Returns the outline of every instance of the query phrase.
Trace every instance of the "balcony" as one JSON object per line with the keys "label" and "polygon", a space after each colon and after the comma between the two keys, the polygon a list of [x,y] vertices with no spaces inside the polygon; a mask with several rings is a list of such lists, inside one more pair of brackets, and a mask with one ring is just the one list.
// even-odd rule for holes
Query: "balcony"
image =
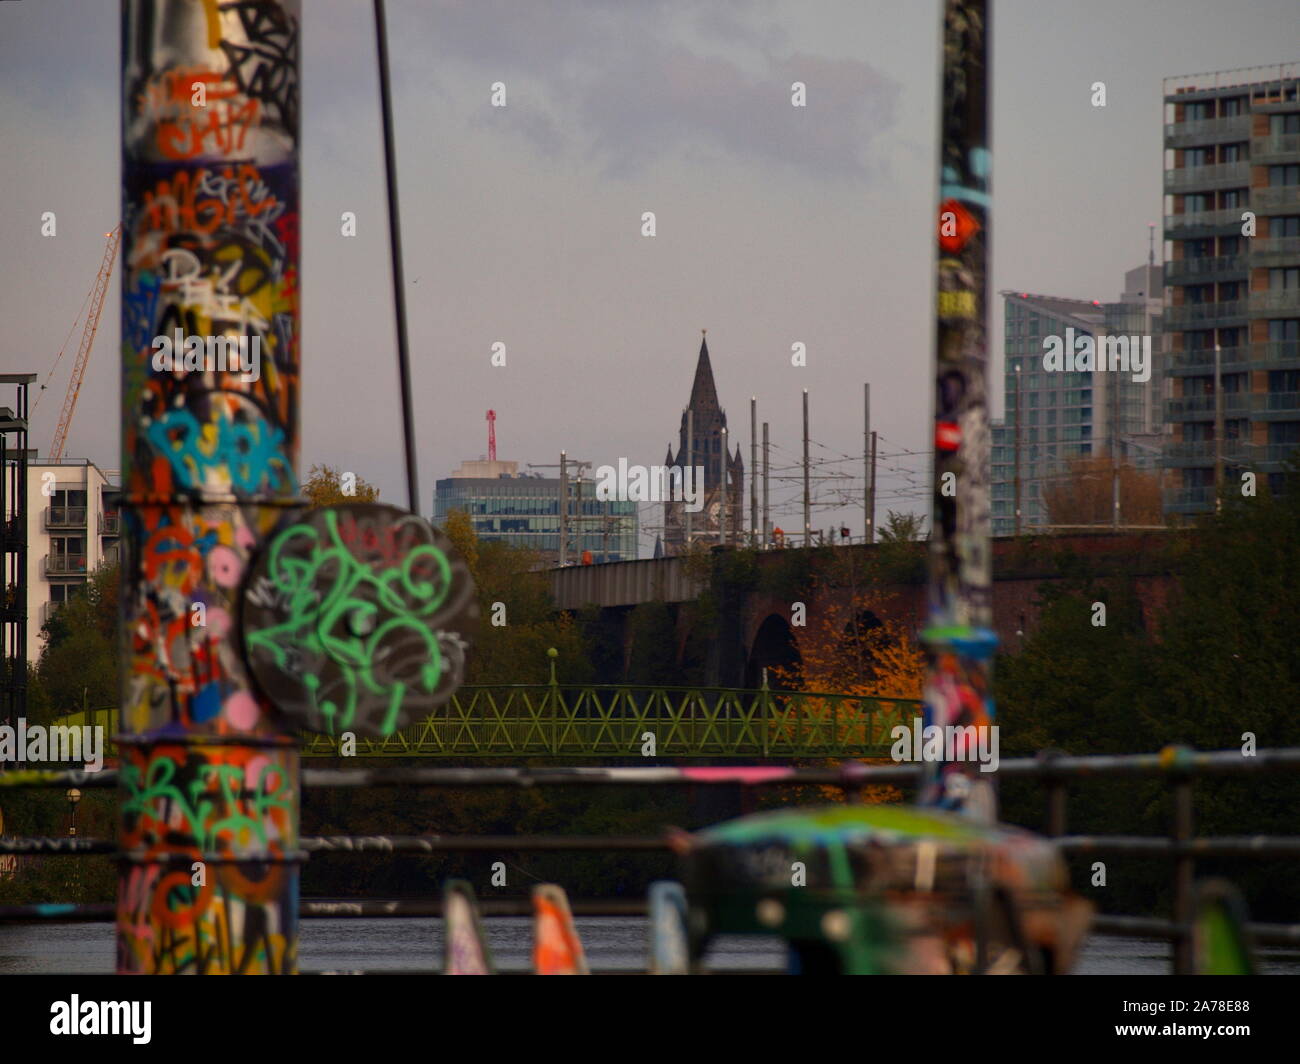
{"label": "balcony", "polygon": [[121,516],[119,511],[103,511],[99,513],[98,524],[100,535],[115,536],[120,535],[121,525]]}
{"label": "balcony", "polygon": [[65,506],[51,505],[46,508],[46,529],[85,528],[87,521],[87,508],[83,506]]}
{"label": "balcony", "polygon": [[1300,134],[1280,134],[1252,138],[1250,150],[1250,163],[1256,165],[1269,165],[1297,161],[1300,157]]}
{"label": "balcony", "polygon": [[1283,237],[1281,238],[1259,238],[1250,241],[1250,256],[1250,267],[1291,265],[1300,264],[1300,237]]}
{"label": "balcony", "polygon": [[[1166,445],[1163,452],[1165,465],[1181,467],[1200,466],[1212,466],[1216,458],[1216,442],[1211,441],[1173,442]],[[1225,463],[1250,465],[1256,457],[1258,449],[1247,441],[1238,439],[1230,439],[1222,441],[1222,453]]]}
{"label": "balcony", "polygon": [[1251,317],[1300,317],[1300,289],[1278,289],[1252,292],[1249,301],[1249,312]]}
{"label": "balcony", "polygon": [[[1171,421],[1184,420],[1204,421],[1215,416],[1215,395],[1196,395],[1177,398],[1166,401],[1166,419]],[[1245,392],[1224,392],[1223,397],[1224,417],[1240,416],[1251,411],[1254,407],[1253,399],[1257,397]]]}
{"label": "balcony", "polygon": [[1251,364],[1258,369],[1277,369],[1300,368],[1300,341],[1271,341],[1253,344],[1255,354]]}
{"label": "balcony", "polygon": [[1189,328],[1204,329],[1245,323],[1247,303],[1243,299],[1233,301],[1201,303],[1167,307],[1164,313],[1163,324],[1166,332]]}
{"label": "balcony", "polygon": [[1268,444],[1258,447],[1260,463],[1268,465],[1281,465],[1285,463],[1300,464],[1300,443],[1286,443],[1284,444]]}
{"label": "balcony", "polygon": [[1207,512],[1213,509],[1215,501],[1215,489],[1211,487],[1196,487],[1170,490],[1163,494],[1165,512],[1185,514]]}
{"label": "balcony", "polygon": [[1166,124],[1164,130],[1164,148],[1174,149],[1225,142],[1247,140],[1250,134],[1250,115],[1243,115]]}
{"label": "balcony", "polygon": [[1187,212],[1164,216],[1165,239],[1189,239],[1221,235],[1233,235],[1239,233],[1244,208],[1225,209]]}
{"label": "balcony", "polygon": [[43,625],[49,621],[58,608],[64,604],[60,602],[50,601],[42,604],[40,610],[40,623]]}
{"label": "balcony", "polygon": [[[1200,376],[1214,373],[1215,353],[1213,349],[1182,350],[1171,354],[1170,374],[1174,376]],[[1220,364],[1221,372],[1238,372],[1250,367],[1255,353],[1251,345],[1220,348]]]}
{"label": "balcony", "polygon": [[1250,183],[1250,164],[1246,162],[1233,162],[1210,165],[1185,167],[1166,170],[1164,176],[1164,191],[1169,194],[1248,187]]}
{"label": "balcony", "polygon": [[1292,392],[1268,392],[1252,395],[1255,420],[1277,421],[1282,420],[1300,420],[1300,393]]}
{"label": "balcony", "polygon": [[1244,278],[1248,269],[1246,256],[1234,255],[1232,256],[1208,256],[1178,259],[1166,262],[1164,268],[1164,282],[1167,286]]}
{"label": "balcony", "polygon": [[44,561],[44,571],[46,575],[84,575],[87,571],[87,559],[85,554],[46,554]]}
{"label": "balcony", "polygon": [[1249,209],[1264,213],[1289,213],[1300,209],[1300,185],[1282,185],[1251,190]]}

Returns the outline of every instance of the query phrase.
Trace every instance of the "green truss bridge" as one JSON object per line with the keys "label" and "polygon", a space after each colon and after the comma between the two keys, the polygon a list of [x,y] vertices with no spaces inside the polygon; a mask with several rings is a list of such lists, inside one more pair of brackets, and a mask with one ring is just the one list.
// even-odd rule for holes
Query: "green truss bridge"
{"label": "green truss bridge", "polygon": [[[921,715],[920,701],[770,690],[632,686],[535,685],[463,686],[433,714],[382,739],[356,738],[355,757],[509,758],[513,757],[614,758],[649,756],[657,758],[718,758],[884,757],[889,755],[891,728]],[[73,713],[54,722],[63,725],[99,724],[115,735],[118,726],[117,709]],[[327,735],[303,735],[304,757],[338,757],[339,741]],[[117,753],[110,741],[108,755]]]}

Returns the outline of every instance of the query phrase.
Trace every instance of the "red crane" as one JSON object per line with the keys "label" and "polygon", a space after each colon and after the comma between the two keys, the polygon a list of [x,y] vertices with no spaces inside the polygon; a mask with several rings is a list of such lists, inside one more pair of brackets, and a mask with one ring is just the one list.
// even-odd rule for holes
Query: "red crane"
{"label": "red crane", "polygon": [[495,425],[496,415],[494,410],[489,409],[486,414],[486,418],[488,425],[488,461],[496,462],[496,446]]}

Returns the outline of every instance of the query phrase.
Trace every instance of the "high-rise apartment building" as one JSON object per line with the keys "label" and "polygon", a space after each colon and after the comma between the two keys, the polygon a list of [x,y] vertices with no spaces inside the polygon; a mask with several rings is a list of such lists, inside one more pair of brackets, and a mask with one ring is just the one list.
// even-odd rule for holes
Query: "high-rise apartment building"
{"label": "high-rise apartment building", "polygon": [[[1150,261],[1125,273],[1125,290],[1114,304],[1003,290],[1005,315],[1004,418],[993,422],[992,485],[993,535],[1015,534],[1018,480],[1021,532],[1050,524],[1043,490],[1071,474],[1071,463],[1079,458],[1110,453],[1126,464],[1149,469],[1156,467],[1160,455],[1162,370],[1160,326],[1161,267]],[[1082,357],[1084,347],[1091,345],[1091,363],[1084,368],[1055,367],[1045,358],[1055,342]],[[1118,368],[1113,361],[1121,349],[1126,363]],[[1143,360],[1140,373],[1135,358]]]}
{"label": "high-rise apartment building", "polygon": [[1300,443],[1300,62],[1282,65],[1166,79],[1164,84],[1165,218],[1167,304],[1164,317],[1169,342],[1171,391],[1166,415],[1173,427],[1164,462],[1174,473],[1165,500],[1166,513],[1186,515],[1211,511],[1215,504],[1216,469],[1230,491],[1246,470],[1280,488],[1282,463]]}

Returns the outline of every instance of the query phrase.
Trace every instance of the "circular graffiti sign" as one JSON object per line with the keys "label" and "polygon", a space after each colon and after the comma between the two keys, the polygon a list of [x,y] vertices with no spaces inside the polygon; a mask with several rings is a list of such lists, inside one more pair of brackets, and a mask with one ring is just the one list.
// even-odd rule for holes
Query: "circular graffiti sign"
{"label": "circular graffiti sign", "polygon": [[466,652],[478,617],[475,590],[467,567],[446,537],[422,518],[390,506],[360,502],[298,512],[286,517],[249,567],[241,595],[242,642],[249,671],[263,694],[291,723],[307,731],[336,735],[350,731],[361,737],[387,737],[406,724],[425,716],[447,699],[463,679]]}

